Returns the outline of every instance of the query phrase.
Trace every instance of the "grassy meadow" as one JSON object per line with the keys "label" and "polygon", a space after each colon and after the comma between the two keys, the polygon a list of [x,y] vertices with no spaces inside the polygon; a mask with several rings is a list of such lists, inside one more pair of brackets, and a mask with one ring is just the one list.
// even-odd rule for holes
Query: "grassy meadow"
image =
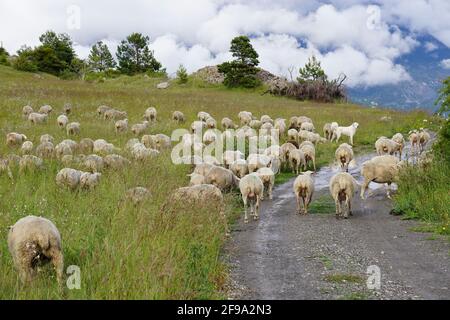
{"label": "grassy meadow", "polygon": [[[44,171],[19,174],[17,169],[13,170],[14,179],[10,180],[6,174],[0,175],[0,299],[223,299],[227,277],[227,267],[221,260],[222,248],[226,238],[223,225],[217,213],[210,210],[186,207],[167,211],[164,206],[168,195],[175,189],[188,184],[189,166],[172,164],[169,150],[145,165],[133,164],[126,170],[119,172],[104,172],[100,186],[92,192],[73,192],[59,189],[55,183],[55,175],[64,166],[56,162],[46,161]],[[168,135],[179,126],[170,120],[173,111],[180,110],[186,115],[187,120],[183,127],[188,128],[199,111],[208,111],[219,123],[225,115],[236,121],[238,112],[244,110],[250,111],[258,117],[264,114],[288,119],[294,115],[304,115],[312,118],[319,133],[326,122],[336,121],[344,126],[359,121],[360,126],[355,138],[355,152],[371,151],[377,137],[383,135],[390,136],[397,132],[405,133],[411,128],[423,126],[423,120],[429,115],[418,111],[409,113],[362,107],[350,104],[322,104],[261,95],[263,89],[250,91],[226,89],[220,86],[211,86],[193,81],[184,86],[173,84],[168,90],[157,90],[154,85],[163,80],[143,76],[121,77],[100,82],[64,81],[51,76],[17,72],[10,68],[0,66],[0,135],[3,140],[0,145],[0,157],[20,151],[7,148],[4,141],[7,132],[22,132],[37,146],[41,135],[46,133],[54,135],[56,144],[68,136],[57,127],[56,119],[65,103],[72,103],[73,109],[69,120],[81,122],[81,135],[74,140],[88,137],[94,139],[103,138],[122,149],[132,133],[116,135],[113,124],[96,117],[96,107],[106,105],[128,112],[130,124],[141,122],[145,108],[155,106],[158,111],[158,122],[149,129],[148,133],[163,133]],[[7,227],[26,215],[43,216],[53,221],[62,235],[65,266],[76,265],[81,269],[81,289],[60,291],[50,267],[44,269],[31,286],[23,287],[14,268],[7,247]],[[28,104],[36,109],[47,103],[54,109],[47,124],[32,126],[21,117],[22,107]],[[126,190],[141,185],[150,190],[152,197],[141,207],[136,208],[121,201]],[[323,165],[333,161],[336,144],[327,143],[317,146],[317,165]],[[243,210],[237,194],[227,194],[226,198],[226,213],[231,223]],[[291,176],[285,172],[278,181],[285,181]],[[382,116],[390,116],[392,121],[380,122]]]}

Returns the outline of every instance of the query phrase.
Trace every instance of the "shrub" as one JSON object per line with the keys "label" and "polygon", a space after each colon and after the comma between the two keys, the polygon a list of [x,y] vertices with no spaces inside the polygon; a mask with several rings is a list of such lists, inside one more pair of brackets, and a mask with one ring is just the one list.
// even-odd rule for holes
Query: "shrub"
{"label": "shrub", "polygon": [[186,68],[182,65],[180,65],[178,70],[177,71],[177,77],[178,81],[176,81],[180,84],[184,84],[188,82],[188,74]]}

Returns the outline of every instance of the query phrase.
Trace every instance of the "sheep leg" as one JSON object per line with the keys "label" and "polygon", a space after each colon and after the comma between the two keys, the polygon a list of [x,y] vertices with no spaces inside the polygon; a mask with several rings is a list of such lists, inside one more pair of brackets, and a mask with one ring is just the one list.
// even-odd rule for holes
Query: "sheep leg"
{"label": "sheep leg", "polygon": [[391,184],[392,183],[387,183],[387,195],[388,199],[392,199],[390,194]]}
{"label": "sheep leg", "polygon": [[248,223],[248,214],[247,201],[247,197],[245,196],[243,196],[244,208],[245,212],[244,210],[245,215],[244,219],[244,223]]}
{"label": "sheep leg", "polygon": [[347,194],[345,196],[345,203],[344,201],[345,206],[344,219],[347,219],[348,217],[350,208],[349,203],[349,198]]}
{"label": "sheep leg", "polygon": [[350,135],[349,138],[351,146],[352,144],[353,146],[353,135]]}
{"label": "sheep leg", "polygon": [[352,210],[351,207],[351,202],[349,198],[348,205],[349,215],[352,216],[353,216]]}
{"label": "sheep leg", "polygon": [[314,172],[316,172],[316,166],[315,161],[315,157],[313,157],[312,160],[313,162]]}
{"label": "sheep leg", "polygon": [[51,261],[55,269],[58,283],[61,287],[62,284],[63,276],[63,270],[64,266],[63,257],[62,253],[58,250],[54,249],[50,254],[51,258]]}
{"label": "sheep leg", "polygon": [[336,219],[340,218],[339,217],[339,205],[340,207],[339,201],[337,198],[335,201],[336,212],[335,217],[336,215]]}
{"label": "sheep leg", "polygon": [[301,214],[300,200],[300,196],[297,192],[296,194],[297,209],[297,213],[300,214]]}
{"label": "sheep leg", "polygon": [[268,190],[269,194],[269,199],[272,200],[273,198],[273,184],[271,183],[270,182]]}
{"label": "sheep leg", "polygon": [[260,196],[257,196],[255,207],[255,213],[254,220],[258,220],[259,218],[259,214],[260,200],[261,202]]}
{"label": "sheep leg", "polygon": [[361,186],[361,193],[360,195],[362,200],[366,199],[365,198],[364,196],[366,189],[367,189],[369,184],[370,184],[370,181],[366,179],[365,179],[362,185]]}

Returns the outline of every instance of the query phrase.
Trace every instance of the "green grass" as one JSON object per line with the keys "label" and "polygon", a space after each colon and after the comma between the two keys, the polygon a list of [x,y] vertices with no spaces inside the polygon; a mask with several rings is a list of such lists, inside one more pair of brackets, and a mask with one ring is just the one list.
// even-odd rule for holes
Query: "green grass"
{"label": "green grass", "polygon": [[337,283],[364,283],[365,279],[362,277],[358,275],[350,274],[331,274],[324,277],[324,280],[328,282]]}
{"label": "green grass", "polygon": [[[166,152],[145,165],[135,164],[121,172],[104,172],[100,186],[95,191],[74,193],[57,188],[54,181],[56,173],[63,167],[60,163],[46,161],[44,171],[20,174],[14,169],[14,181],[9,180],[5,173],[0,176],[0,299],[225,299],[223,291],[227,276],[226,267],[221,259],[222,248],[227,238],[219,216],[207,208],[193,208],[185,207],[170,211],[164,204],[173,190],[188,183],[189,166],[175,166],[170,160],[170,152]],[[0,137],[12,131],[23,133],[37,145],[40,135],[47,133],[53,135],[57,142],[67,138],[64,132],[57,128],[56,119],[66,102],[74,106],[70,120],[81,122],[81,134],[76,140],[87,137],[94,139],[103,138],[122,148],[132,134],[115,135],[112,124],[96,118],[95,111],[99,105],[105,104],[128,112],[130,124],[141,122],[144,110],[150,106],[157,106],[159,120],[148,132],[169,134],[179,126],[169,120],[174,109],[185,113],[187,121],[182,127],[187,128],[201,110],[207,111],[219,121],[226,116],[237,120],[238,111],[247,110],[258,116],[269,113],[273,118],[303,115],[311,117],[319,131],[325,122],[337,121],[343,125],[358,121],[361,125],[355,138],[356,150],[371,148],[377,136],[390,135],[398,131],[404,132],[429,116],[422,112],[407,113],[365,108],[351,104],[322,104],[261,95],[261,91],[231,90],[194,81],[182,86],[174,85],[167,90],[157,90],[154,85],[163,80],[141,76],[130,77],[124,76],[102,82],[64,81],[51,76],[17,72],[11,68],[0,66]],[[29,214],[45,216],[54,222],[62,234],[65,265],[78,265],[81,270],[82,284],[80,290],[58,290],[52,271],[47,267],[30,287],[22,288],[11,260],[6,243],[7,227]],[[46,125],[32,126],[21,118],[21,109],[28,103],[36,109],[45,104],[53,105],[54,111]],[[137,186],[148,187],[153,197],[140,209],[121,203],[125,190]],[[231,222],[242,213],[242,206],[238,195],[226,195],[226,214]],[[317,164],[322,165],[332,161],[336,144],[322,144],[317,147]],[[0,156],[19,151],[9,149],[1,142]],[[394,120],[379,126],[379,118],[388,115]],[[282,174],[277,180],[289,179],[289,174]]]}
{"label": "green grass", "polygon": [[330,214],[335,212],[335,204],[333,198],[329,195],[325,195],[316,199],[310,204],[309,208],[309,212],[312,214]]}

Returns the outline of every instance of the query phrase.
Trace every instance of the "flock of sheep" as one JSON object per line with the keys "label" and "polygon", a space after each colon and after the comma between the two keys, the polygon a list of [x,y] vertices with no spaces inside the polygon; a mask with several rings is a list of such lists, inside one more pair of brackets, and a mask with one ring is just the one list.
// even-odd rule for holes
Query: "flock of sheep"
{"label": "flock of sheep", "polygon": [[[269,146],[247,155],[238,150],[226,150],[221,160],[211,156],[195,159],[189,185],[174,191],[168,200],[205,204],[215,204],[219,212],[223,214],[224,203],[223,193],[236,188],[240,190],[245,210],[245,223],[249,221],[248,208],[256,221],[259,217],[259,206],[266,196],[271,199],[276,176],[284,168],[290,168],[297,176],[292,187],[297,201],[297,213],[306,214],[314,192],[314,172],[307,169],[316,170],[315,156],[317,144],[332,141],[338,142],[343,135],[349,137],[349,144],[343,143],[336,150],[335,157],[343,170],[330,179],[329,187],[336,204],[336,216],[347,218],[351,213],[351,201],[358,183],[348,172],[348,168],[354,157],[353,140],[358,128],[358,122],[347,127],[339,126],[336,122],[324,124],[322,137],[317,133],[312,120],[304,116],[295,116],[289,119],[273,119],[267,114],[258,119],[250,112],[243,111],[238,114],[240,125],[236,124],[229,118],[222,118],[221,125],[224,132],[217,134],[217,121],[206,112],[201,111],[190,127],[191,133],[183,135],[181,142],[185,148],[196,151],[224,139],[243,137],[248,140],[267,141]],[[127,112],[101,105],[97,110],[97,115],[107,121],[114,121],[116,134],[121,134],[130,131],[137,137],[128,141],[123,150],[102,139],[95,140],[84,138],[77,142],[68,138],[55,145],[55,139],[47,134],[41,136],[37,146],[23,134],[13,132],[6,135],[7,147],[18,149],[22,156],[12,154],[0,159],[0,174],[4,172],[13,180],[11,168],[18,165],[20,171],[44,169],[44,160],[55,159],[65,166],[55,177],[56,186],[74,191],[82,189],[92,190],[98,186],[103,170],[122,170],[133,162],[141,163],[158,156],[163,150],[171,150],[171,138],[164,134],[148,135],[147,130],[158,118],[157,110],[152,107],[145,110],[142,123],[134,124],[129,129]],[[40,262],[50,262],[55,266],[58,282],[62,281],[63,259],[60,235],[55,225],[45,218],[30,216],[21,219],[11,227],[8,237],[8,246],[22,281],[26,283],[32,280],[36,272],[36,265]],[[399,169],[402,165],[401,156],[405,141],[402,134],[398,133],[391,138],[380,137],[375,144],[378,155],[362,165],[361,172],[364,179],[361,189],[361,199],[370,182],[388,183],[388,197],[390,184],[398,178]],[[57,124],[71,138],[81,133],[81,123],[68,121],[72,111],[71,105],[65,105],[61,115],[57,117]],[[23,117],[34,125],[47,123],[53,107],[43,106],[36,113],[31,106],[25,106],[22,111]],[[137,206],[150,197],[150,191],[139,186],[127,191],[124,198]],[[424,130],[410,132],[409,139],[413,148],[420,152],[431,136]],[[180,125],[187,120],[181,111],[174,111],[171,119]],[[288,142],[281,145],[273,143],[272,129]]]}

